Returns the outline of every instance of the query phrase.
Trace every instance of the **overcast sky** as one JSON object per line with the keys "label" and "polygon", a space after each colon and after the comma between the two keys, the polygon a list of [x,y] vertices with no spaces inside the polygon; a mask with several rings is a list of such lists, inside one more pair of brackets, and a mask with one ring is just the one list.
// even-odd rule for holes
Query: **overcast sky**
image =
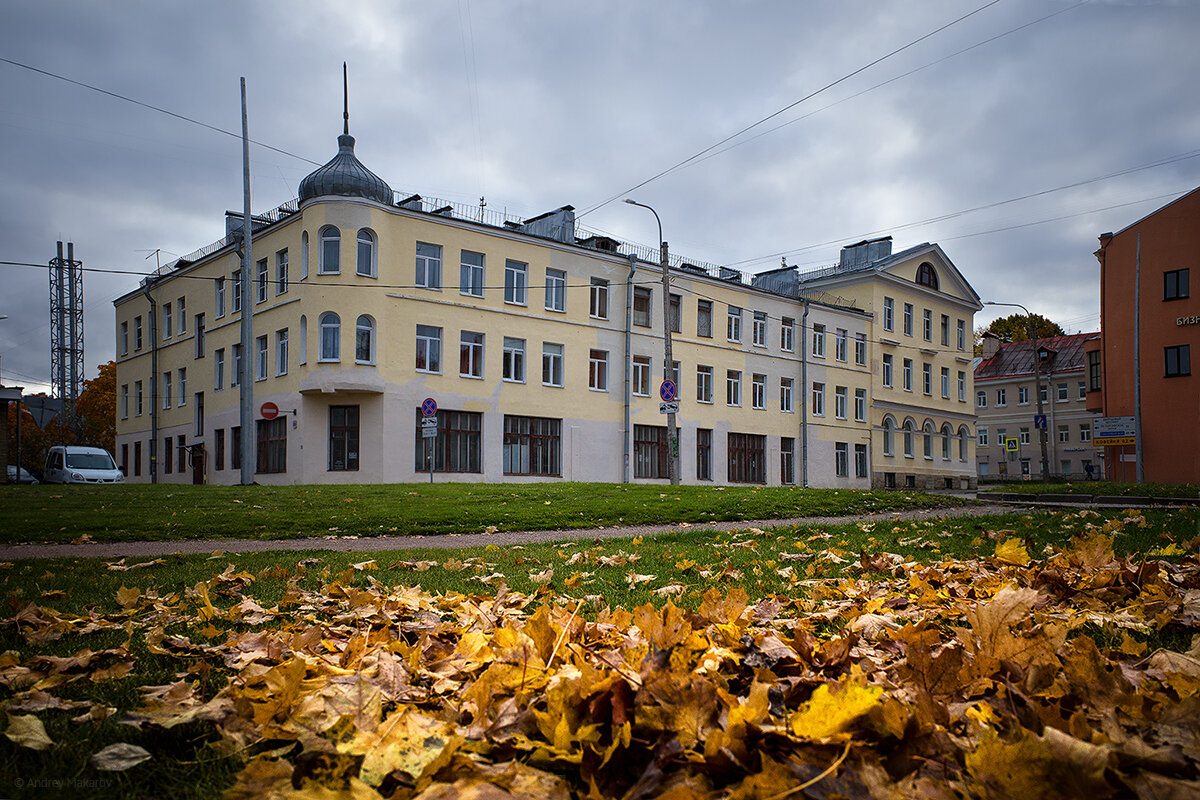
{"label": "overcast sky", "polygon": [[[351,127],[360,159],[396,190],[497,209],[522,217],[573,204],[584,227],[652,246],[658,234],[650,212],[607,199],[630,196],[657,208],[673,253],[754,272],[787,264],[811,268],[836,262],[840,245],[891,232],[897,249],[937,241],[983,299],[1022,303],[1073,331],[1099,329],[1097,236],[1126,226],[1200,184],[1199,3],[1195,0],[830,0],[743,2],[697,0],[358,2],[71,2],[4,0],[0,47],[0,61],[0,260],[47,264],[59,239],[70,240],[86,268],[148,271],[224,236],[224,211],[243,208],[240,139],[26,68],[33,67],[240,135],[240,76],[248,81],[250,138],[285,152],[251,146],[253,209],[261,213],[296,197],[301,178],[334,155],[342,121],[342,61],[349,62]],[[49,277],[44,269],[0,265],[0,369],[4,383],[49,388]],[[86,375],[114,356],[113,299],[137,287],[138,276],[88,272],[85,277]],[[844,77],[841,81],[683,167],[634,190],[640,183]],[[984,309],[976,326],[1014,309]]]}

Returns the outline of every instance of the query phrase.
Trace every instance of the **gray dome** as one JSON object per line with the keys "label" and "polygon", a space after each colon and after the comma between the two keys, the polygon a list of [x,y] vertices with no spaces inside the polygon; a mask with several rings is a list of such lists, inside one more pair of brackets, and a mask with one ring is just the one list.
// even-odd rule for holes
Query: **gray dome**
{"label": "gray dome", "polygon": [[324,196],[346,196],[368,198],[390,206],[393,202],[393,192],[387,184],[363,165],[354,154],[354,137],[346,133],[338,137],[339,152],[333,159],[304,178],[299,185],[299,199],[301,203],[309,199]]}

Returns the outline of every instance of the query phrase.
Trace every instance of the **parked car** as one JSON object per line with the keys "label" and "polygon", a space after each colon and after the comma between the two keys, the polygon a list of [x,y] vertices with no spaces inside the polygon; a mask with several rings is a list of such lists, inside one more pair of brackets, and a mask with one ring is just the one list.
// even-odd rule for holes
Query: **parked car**
{"label": "parked car", "polygon": [[44,474],[45,483],[124,483],[124,475],[116,465],[112,455],[107,451],[101,448],[78,446],[56,446],[49,449]]}
{"label": "parked car", "polygon": [[23,467],[19,469],[19,478],[18,475],[18,467],[15,465],[7,465],[7,479],[10,484],[38,484],[39,480]]}

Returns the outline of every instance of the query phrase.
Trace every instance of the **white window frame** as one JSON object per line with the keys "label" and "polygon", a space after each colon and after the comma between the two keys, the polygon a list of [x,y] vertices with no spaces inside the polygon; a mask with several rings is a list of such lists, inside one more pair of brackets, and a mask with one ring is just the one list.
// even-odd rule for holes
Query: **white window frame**
{"label": "white window frame", "polygon": [[727,370],[727,406],[734,407],[741,407],[741,371],[735,370]]}
{"label": "white window frame", "polygon": [[320,315],[318,322],[319,334],[318,363],[332,363],[340,361],[340,318],[335,312],[325,312]]}
{"label": "white window frame", "polygon": [[[486,268],[486,257],[484,253],[462,249],[460,253],[460,284],[459,291],[460,295],[480,298],[484,296],[484,291]],[[473,263],[473,259],[478,256],[478,263]],[[468,261],[469,256],[472,261]]]}
{"label": "white window frame", "polygon": [[418,287],[441,291],[442,259],[442,245],[418,241],[415,244],[415,266],[414,281]]}
{"label": "white window frame", "polygon": [[881,361],[881,375],[882,385],[886,388],[894,388],[893,379],[893,374],[894,366],[892,354],[883,354]]}
{"label": "white window frame", "polygon": [[780,385],[780,411],[786,413],[794,413],[794,402],[793,398],[794,388],[794,379],[790,378],[781,378]]}
{"label": "white window frame", "polygon": [[589,299],[589,315],[596,319],[608,319],[609,280],[593,277],[590,282]]}
{"label": "white window frame", "polygon": [[288,374],[288,364],[289,356],[288,352],[289,344],[289,337],[287,328],[276,330],[276,377]]}
{"label": "white window frame", "polygon": [[[484,374],[485,343],[486,339],[484,332],[460,330],[460,339],[459,377],[473,379],[484,379]],[[464,353],[467,357],[467,369],[463,372],[463,359]]]}
{"label": "white window frame", "polygon": [[592,349],[589,352],[589,389],[593,391],[608,392],[608,351]]}
{"label": "white window frame", "polygon": [[813,416],[823,417],[825,414],[825,384],[822,382],[814,382],[811,386],[811,412]]}
{"label": "white window frame", "polygon": [[505,259],[504,303],[522,306],[527,306],[528,282],[528,264],[514,259]]}
{"label": "white window frame", "polygon": [[289,269],[288,252],[286,248],[276,252],[276,279],[275,296],[285,294],[288,290]]}
{"label": "white window frame", "polygon": [[866,390],[862,388],[856,388],[854,398],[854,418],[856,422],[865,422],[866,418]]}
{"label": "white window frame", "polygon": [[752,409],[759,410],[765,410],[765,397],[766,375],[759,373],[752,373]]}
{"label": "white window frame", "polygon": [[559,312],[565,312],[565,308],[567,281],[565,270],[547,268],[546,273],[545,302],[545,310]]}
{"label": "white window frame", "polygon": [[855,363],[859,366],[865,366],[867,361],[866,356],[866,337],[865,333],[857,333],[855,343]]}
{"label": "white window frame", "polygon": [[503,337],[502,364],[502,380],[506,382],[519,383],[526,383],[526,340],[515,337]]}
{"label": "white window frame", "polygon": [[[355,364],[376,364],[376,349],[378,338],[376,334],[377,325],[373,317],[369,315],[359,315],[356,320],[354,345],[355,349]],[[365,332],[366,338],[366,359],[361,356],[361,346]]]}
{"label": "white window frame", "polygon": [[894,331],[894,298],[884,296],[883,301],[883,330],[890,332]]}
{"label": "white window frame", "polygon": [[847,349],[848,333],[846,329],[836,329],[835,336],[835,360],[839,362],[847,363],[848,347]]}
{"label": "white window frame", "polygon": [[631,361],[631,391],[634,396],[645,397],[650,396],[651,371],[652,361],[650,356],[634,355]]}
{"label": "white window frame", "polygon": [[[443,353],[442,340],[442,327],[418,324],[416,327],[415,340],[416,345],[414,367],[417,372],[429,374],[441,374]],[[424,360],[425,366],[421,366],[422,356]]]}
{"label": "white window frame", "polygon": [[713,404],[713,380],[714,372],[712,366],[704,365],[697,365],[697,402],[708,404]]}
{"label": "white window frame", "polygon": [[739,343],[742,341],[742,308],[734,306],[727,306],[727,341]]}
{"label": "white window frame", "polygon": [[784,316],[781,320],[780,335],[780,349],[784,352],[794,352],[794,338],[795,322],[793,318]]}
{"label": "white window frame", "polygon": [[826,329],[824,324],[818,323],[814,323],[812,327],[811,342],[811,355],[815,358],[825,358],[825,339]]}
{"label": "white window frame", "polygon": [[835,418],[841,420],[847,420],[848,390],[847,386],[835,386]]}
{"label": "white window frame", "polygon": [[256,359],[255,381],[267,380],[268,375],[268,370],[269,336],[264,334],[257,337],[255,341]]}
{"label": "white window frame", "polygon": [[319,247],[318,258],[318,275],[340,274],[340,231],[336,226],[328,225],[321,228],[318,234]]}
{"label": "white window frame", "polygon": [[565,349],[564,344],[543,342],[543,366],[542,371],[543,385],[553,387],[560,388],[564,385],[563,366],[565,355]]}
{"label": "white window frame", "polygon": [[756,310],[753,314],[752,342],[754,346],[763,347],[767,347],[767,313]]}
{"label": "white window frame", "polygon": [[378,274],[377,258],[378,248],[378,239],[374,231],[368,228],[362,228],[356,232],[356,276],[376,278]]}

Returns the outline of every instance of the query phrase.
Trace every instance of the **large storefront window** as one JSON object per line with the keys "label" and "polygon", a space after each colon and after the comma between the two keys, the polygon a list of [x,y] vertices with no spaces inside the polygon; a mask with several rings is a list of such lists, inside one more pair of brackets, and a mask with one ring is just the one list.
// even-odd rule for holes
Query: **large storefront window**
{"label": "large storefront window", "polygon": [[504,420],[503,451],[503,467],[505,475],[524,475],[561,476],[561,423],[559,419],[505,415]]}
{"label": "large storefront window", "polygon": [[662,426],[634,425],[634,478],[669,478],[668,460],[669,454],[667,428]]}
{"label": "large storefront window", "polygon": [[728,433],[728,478],[729,482],[750,483],[766,483],[765,462],[765,435]]}
{"label": "large storefront window", "polygon": [[421,422],[424,416],[417,407],[415,429],[416,443],[414,468],[418,471],[429,471],[431,453],[434,472],[482,473],[481,445],[482,413],[439,410],[436,416],[438,423],[438,432],[436,438],[423,438]]}
{"label": "large storefront window", "polygon": [[256,473],[283,473],[287,471],[286,462],[287,440],[287,417],[278,417],[271,420],[258,420],[256,424],[257,462]]}
{"label": "large storefront window", "polygon": [[329,471],[357,471],[359,467],[359,406],[355,405],[330,406],[329,439]]}

